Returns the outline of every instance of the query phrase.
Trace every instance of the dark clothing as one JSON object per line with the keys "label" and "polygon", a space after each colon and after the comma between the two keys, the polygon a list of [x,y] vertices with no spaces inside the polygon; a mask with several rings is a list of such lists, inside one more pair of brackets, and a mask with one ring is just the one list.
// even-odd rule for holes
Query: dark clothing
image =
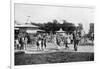
{"label": "dark clothing", "polygon": [[41,40],[41,47],[43,47],[43,37]]}
{"label": "dark clothing", "polygon": [[24,41],[23,43],[22,38],[20,38],[19,42],[21,46],[20,49],[20,50],[24,49]]}
{"label": "dark clothing", "polygon": [[68,46],[68,42],[66,36],[64,39],[65,48],[70,48]]}
{"label": "dark clothing", "polygon": [[74,50],[77,51],[77,47],[79,40],[77,40],[76,34],[73,33],[73,38],[74,46]]}
{"label": "dark clothing", "polygon": [[31,43],[31,40],[29,36],[27,36],[28,42],[26,43]]}
{"label": "dark clothing", "polygon": [[46,49],[46,38],[44,38],[44,45]]}
{"label": "dark clothing", "polygon": [[39,46],[39,42],[37,40],[36,45]]}
{"label": "dark clothing", "polygon": [[73,44],[73,40],[71,40],[71,44]]}
{"label": "dark clothing", "polygon": [[68,45],[68,43],[65,43],[65,47],[68,48],[69,48]]}
{"label": "dark clothing", "polygon": [[58,38],[56,38],[57,45],[60,46],[59,43]]}

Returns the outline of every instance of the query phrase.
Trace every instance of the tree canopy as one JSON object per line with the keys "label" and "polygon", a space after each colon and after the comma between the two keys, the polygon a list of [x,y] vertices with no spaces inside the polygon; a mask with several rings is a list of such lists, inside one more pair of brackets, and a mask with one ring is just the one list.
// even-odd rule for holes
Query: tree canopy
{"label": "tree canopy", "polygon": [[45,30],[47,32],[53,31],[51,32],[56,33],[54,32],[60,30],[61,27],[64,31],[69,32],[71,32],[75,30],[76,28],[76,26],[72,23],[70,23],[65,20],[63,20],[63,24],[59,23],[56,19],[51,22],[49,22],[37,25],[39,26],[41,30]]}

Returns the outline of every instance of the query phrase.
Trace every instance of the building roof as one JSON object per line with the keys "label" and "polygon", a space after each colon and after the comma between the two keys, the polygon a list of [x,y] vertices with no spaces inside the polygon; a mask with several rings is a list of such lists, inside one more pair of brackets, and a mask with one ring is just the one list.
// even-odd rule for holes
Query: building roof
{"label": "building roof", "polygon": [[17,28],[38,28],[38,26],[33,25],[30,23],[21,24],[17,24],[15,23],[14,27]]}

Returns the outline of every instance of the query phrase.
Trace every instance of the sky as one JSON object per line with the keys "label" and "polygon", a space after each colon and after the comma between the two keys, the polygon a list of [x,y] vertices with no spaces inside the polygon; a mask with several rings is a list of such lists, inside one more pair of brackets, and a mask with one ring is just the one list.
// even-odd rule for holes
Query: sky
{"label": "sky", "polygon": [[[16,3],[15,6],[14,13],[15,11],[14,15],[15,17],[14,19],[19,23],[24,23],[28,22],[28,23],[32,22],[39,23],[45,23],[49,21],[51,21],[55,19],[60,23],[62,23],[63,20],[66,20],[67,22],[71,22],[75,24],[76,26],[78,23],[82,23],[83,25],[84,31],[87,33],[89,29],[89,25],[90,23],[94,23],[94,9],[89,7],[85,8],[87,7],[76,7],[72,6],[74,7],[66,6],[61,7],[63,6],[56,6],[44,5],[28,4],[20,4]],[[28,21],[28,16],[30,16],[30,18]]]}

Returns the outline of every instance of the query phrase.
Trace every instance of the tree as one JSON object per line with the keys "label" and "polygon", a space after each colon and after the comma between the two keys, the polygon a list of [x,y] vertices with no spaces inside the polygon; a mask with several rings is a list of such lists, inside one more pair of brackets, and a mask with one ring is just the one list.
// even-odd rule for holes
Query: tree
{"label": "tree", "polygon": [[81,38],[81,34],[83,33],[81,33],[83,29],[83,24],[81,23],[79,23],[77,27],[77,32]]}
{"label": "tree", "polygon": [[89,31],[88,36],[90,39],[91,40],[93,41],[94,39],[94,23],[90,23],[90,27]]}
{"label": "tree", "polygon": [[44,30],[47,32],[49,32],[56,33],[54,32],[60,30],[61,27],[64,31],[69,32],[73,32],[76,28],[74,24],[72,23],[70,23],[65,20],[63,20],[63,24],[60,24],[55,18],[52,22],[48,22],[43,24],[39,24],[31,23],[34,25],[39,26],[39,29]]}
{"label": "tree", "polygon": [[94,33],[94,23],[90,23],[90,28],[89,33]]}
{"label": "tree", "polygon": [[44,24],[44,25],[39,28],[46,31],[47,32],[49,32],[56,33],[54,32],[60,29],[59,26],[60,28],[58,21],[57,20],[53,20],[53,22],[48,22]]}
{"label": "tree", "polygon": [[82,31],[83,29],[83,24],[81,23],[79,23],[77,29],[78,31]]}
{"label": "tree", "polygon": [[57,20],[53,20],[52,29],[53,32],[58,31],[60,29],[60,25]]}
{"label": "tree", "polygon": [[65,20],[63,20],[62,29],[67,32],[73,32],[76,28],[74,24],[72,23],[70,23]]}

